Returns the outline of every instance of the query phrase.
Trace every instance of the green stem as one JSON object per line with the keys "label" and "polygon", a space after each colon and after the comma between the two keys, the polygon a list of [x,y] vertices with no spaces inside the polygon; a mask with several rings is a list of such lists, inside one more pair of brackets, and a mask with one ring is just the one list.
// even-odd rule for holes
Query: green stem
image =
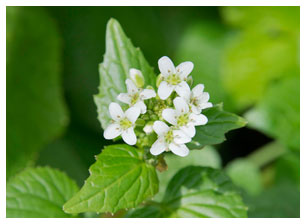
{"label": "green stem", "polygon": [[270,143],[265,145],[254,152],[247,157],[247,159],[257,166],[260,167],[262,167],[273,161],[287,152],[287,149],[282,145],[278,142],[275,141],[275,142]]}

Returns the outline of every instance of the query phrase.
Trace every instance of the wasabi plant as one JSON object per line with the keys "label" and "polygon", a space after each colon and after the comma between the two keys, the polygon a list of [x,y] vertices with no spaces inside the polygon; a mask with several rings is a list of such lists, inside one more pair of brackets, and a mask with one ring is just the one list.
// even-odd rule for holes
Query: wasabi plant
{"label": "wasabi plant", "polygon": [[[90,175],[81,190],[65,204],[63,208],[65,212],[74,214],[83,212],[114,213],[122,209],[132,209],[124,216],[132,217],[246,217],[246,209],[238,192],[224,186],[231,185],[230,180],[221,171],[203,167],[189,167],[178,172],[169,183],[165,197],[162,201],[154,201],[153,197],[159,190],[158,172],[164,172],[168,169],[175,169],[175,167],[168,167],[164,158],[170,152],[180,157],[187,157],[191,149],[201,149],[205,146],[220,143],[225,140],[224,134],[228,131],[245,125],[245,121],[236,115],[223,111],[222,104],[213,104],[209,101],[210,97],[208,92],[204,92],[204,83],[198,83],[193,86],[192,70],[197,67],[191,61],[183,62],[176,66],[169,57],[163,56],[157,62],[159,73],[155,74],[139,49],[134,47],[116,20],[111,19],[107,25],[106,42],[106,53],[104,57],[104,62],[99,65],[100,81],[99,92],[94,98],[98,111],[98,118],[104,130],[103,135],[105,139],[124,142],[106,146],[96,158],[96,162],[89,169]],[[181,205],[174,200],[182,200]],[[183,200],[186,196],[189,200]]]}
{"label": "wasabi plant", "polygon": [[[78,8],[68,7],[49,10],[41,7],[11,7],[6,7],[6,90],[6,218],[209,218],[263,218],[300,218],[300,57],[300,7],[222,7],[180,8],[180,14],[169,13],[173,8],[151,8],[147,7],[127,8]],[[105,43],[101,41],[101,24],[105,24],[105,16],[111,14],[126,17],[127,30],[145,50],[135,47],[116,20],[111,19],[107,22]],[[104,54],[99,65],[95,56]],[[243,118],[225,110],[239,112]],[[208,21],[199,12],[210,15]],[[197,14],[188,19],[193,12]]]}
{"label": "wasabi plant", "polygon": [[[110,141],[95,158],[96,160],[89,168],[89,175],[80,190],[73,180],[60,172],[50,168],[39,168],[27,170],[14,178],[7,187],[7,213],[9,217],[46,217],[44,208],[53,206],[49,217],[92,217],[112,215],[128,217],[247,217],[247,208],[244,204],[240,195],[228,177],[221,170],[189,164],[182,169],[167,165],[167,157],[172,156],[176,158],[177,163],[184,164],[192,150],[205,150],[205,146],[219,144],[225,140],[225,132],[242,127],[246,124],[244,119],[234,114],[224,111],[222,103],[210,103],[210,96],[203,83],[193,83],[192,72],[198,66],[189,61],[178,63],[177,67],[168,56],[162,56],[154,66],[159,70],[156,74],[144,57],[139,48],[135,48],[116,20],[112,19],[108,22],[106,34],[106,51],[103,62],[99,66],[100,79],[99,92],[93,97],[97,108],[98,119],[101,124],[101,137]],[[159,181],[161,171],[164,173],[175,170],[175,175],[170,179]],[[39,205],[33,213],[29,213],[31,205]],[[32,189],[36,189],[34,198]]]}

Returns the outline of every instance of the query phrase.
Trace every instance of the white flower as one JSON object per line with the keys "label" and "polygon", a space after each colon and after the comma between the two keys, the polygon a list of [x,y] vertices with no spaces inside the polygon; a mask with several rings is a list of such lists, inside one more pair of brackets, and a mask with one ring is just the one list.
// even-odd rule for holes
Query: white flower
{"label": "white flower", "polygon": [[168,122],[173,125],[177,127],[191,137],[191,138],[195,136],[196,131],[194,126],[202,125],[206,124],[208,120],[206,116],[202,114],[195,114],[190,112],[189,107],[185,100],[181,97],[176,97],[173,102],[175,107],[175,110],[170,108],[164,109],[162,113],[162,117]]}
{"label": "white flower", "polygon": [[179,94],[179,92],[183,92],[189,87],[186,81],[187,80],[187,76],[190,74],[193,69],[193,63],[191,62],[184,62],[180,64],[176,67],[174,65],[170,58],[163,56],[163,57],[159,59],[158,64],[163,80],[160,84],[158,90],[158,94],[161,99],[164,100],[168,98],[174,90]]}
{"label": "white flower", "polygon": [[161,121],[155,121],[153,127],[154,131],[158,134],[158,138],[154,143],[151,148],[150,151],[152,155],[158,155],[165,151],[169,151],[170,150],[175,154],[183,157],[188,155],[189,154],[189,150],[185,144],[183,143],[187,143],[191,141],[191,138],[188,136],[183,132],[179,130],[174,130]]}
{"label": "white flower", "polygon": [[140,89],[136,87],[136,86],[131,79],[126,79],[126,84],[128,93],[120,93],[117,97],[118,100],[129,105],[130,106],[138,107],[140,110],[142,114],[146,113],[146,106],[144,102],[144,100],[149,99],[156,96],[156,94],[154,90],[150,89]]}
{"label": "white flower", "polygon": [[213,106],[212,103],[208,102],[209,98],[209,93],[207,92],[203,92],[204,88],[204,85],[202,84],[198,84],[190,91],[189,85],[187,90],[186,88],[185,91],[178,93],[180,96],[184,98],[190,107],[191,108],[191,112],[196,114],[200,114],[202,110]]}
{"label": "white flower", "polygon": [[130,107],[127,111],[123,112],[120,105],[116,103],[112,102],[109,106],[109,112],[111,117],[113,121],[113,123],[108,126],[104,132],[104,138],[107,139],[113,139],[121,135],[124,141],[125,142],[130,145],[135,145],[137,140],[136,136],[134,131],[135,123],[140,114],[140,109],[137,107]]}

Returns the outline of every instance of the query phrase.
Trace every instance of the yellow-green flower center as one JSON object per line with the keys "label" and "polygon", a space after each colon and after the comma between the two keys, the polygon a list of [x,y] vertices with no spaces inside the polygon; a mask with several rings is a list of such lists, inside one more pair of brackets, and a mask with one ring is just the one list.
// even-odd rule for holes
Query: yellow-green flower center
{"label": "yellow-green flower center", "polygon": [[164,138],[166,143],[169,144],[172,142],[173,142],[173,132],[174,131],[170,130],[165,134]]}
{"label": "yellow-green flower center", "polygon": [[124,118],[120,120],[120,127],[124,130],[129,128],[132,127],[132,122],[126,118]]}
{"label": "yellow-green flower center", "polygon": [[139,93],[138,92],[136,93],[131,96],[131,105],[133,105],[138,102],[139,97]]}
{"label": "yellow-green flower center", "polygon": [[189,119],[189,114],[187,113],[185,114],[183,114],[178,117],[177,122],[178,126],[184,126],[188,123]]}
{"label": "yellow-green flower center", "polygon": [[196,106],[198,106],[198,102],[197,98],[194,97],[190,99],[190,103]]}
{"label": "yellow-green flower center", "polygon": [[181,81],[180,77],[176,74],[173,74],[169,75],[166,79],[167,82],[172,85],[176,85],[180,83]]}
{"label": "yellow-green flower center", "polygon": [[154,105],[153,110],[156,115],[161,119],[162,119],[162,114],[163,110],[167,108],[167,106],[165,102],[166,101],[161,100],[157,100]]}

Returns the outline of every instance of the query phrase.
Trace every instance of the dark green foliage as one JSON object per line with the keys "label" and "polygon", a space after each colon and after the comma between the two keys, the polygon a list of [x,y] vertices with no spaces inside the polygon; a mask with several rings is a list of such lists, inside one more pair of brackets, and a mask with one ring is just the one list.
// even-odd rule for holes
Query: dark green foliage
{"label": "dark green foliage", "polygon": [[60,39],[57,28],[54,22],[46,13],[44,9],[40,8],[7,7],[7,19],[8,23],[7,36],[7,110],[7,178],[9,178],[29,164],[33,164],[35,157],[41,148],[61,134],[68,121],[67,113],[62,94],[63,92],[60,75],[61,61],[61,50]]}

